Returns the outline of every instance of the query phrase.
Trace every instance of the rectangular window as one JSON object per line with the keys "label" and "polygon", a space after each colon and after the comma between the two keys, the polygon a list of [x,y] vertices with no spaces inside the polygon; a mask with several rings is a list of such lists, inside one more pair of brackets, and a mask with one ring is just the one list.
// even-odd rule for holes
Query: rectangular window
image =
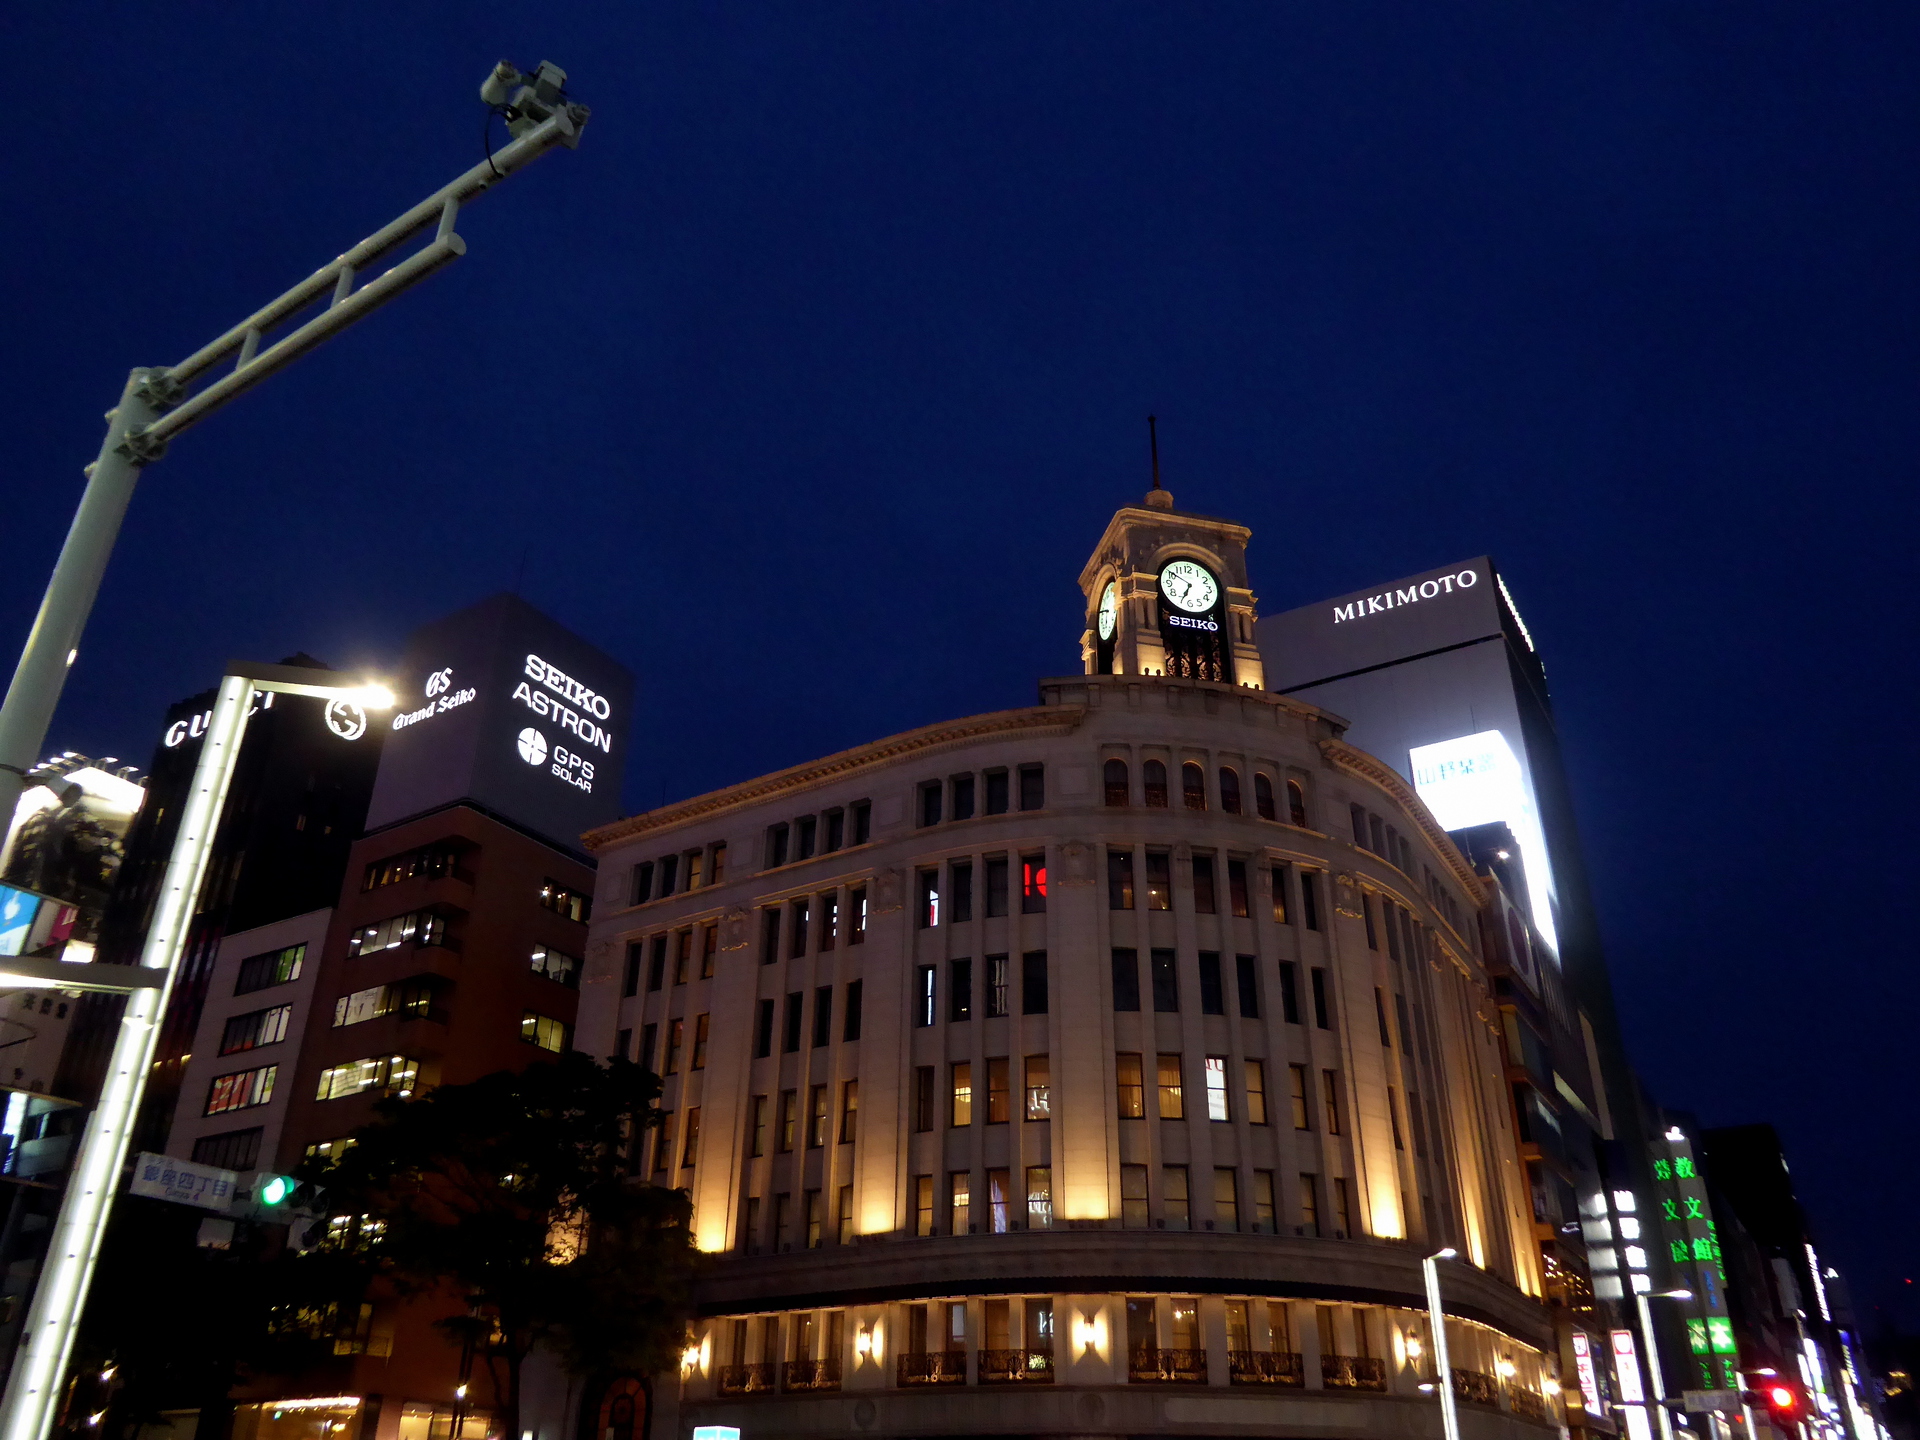
{"label": "rectangular window", "polygon": [[1019,780],[1020,810],[1031,811],[1044,809],[1046,801],[1044,767],[1037,764],[1019,766]]}
{"label": "rectangular window", "polygon": [[821,953],[833,950],[838,940],[839,918],[839,906],[836,892],[828,892],[817,897],[816,908],[819,914],[819,933],[816,947]]}
{"label": "rectangular window", "polygon": [[202,1136],[193,1143],[192,1159],[196,1162],[230,1170],[243,1171],[255,1169],[265,1128],[263,1126]]}
{"label": "rectangular window", "polygon": [[1179,1008],[1175,950],[1157,948],[1150,951],[1151,979],[1155,1011],[1162,1013],[1177,1013]]}
{"label": "rectangular window", "polygon": [[668,1171],[672,1146],[672,1110],[661,1110],[654,1143],[653,1158],[653,1171],[658,1174],[664,1174]]}
{"label": "rectangular window", "polygon": [[677,854],[661,858],[658,869],[659,884],[657,895],[663,898],[674,893],[676,889],[678,858]]}
{"label": "rectangular window", "polygon": [[971,1194],[970,1172],[960,1171],[949,1173],[950,1220],[949,1233],[955,1235],[963,1235],[971,1232],[970,1202]]}
{"label": "rectangular window", "polygon": [[1332,1180],[1334,1204],[1334,1221],[1337,1238],[1348,1238],[1355,1234],[1352,1219],[1349,1185],[1345,1178],[1337,1177]]}
{"label": "rectangular window", "polygon": [[1171,860],[1169,852],[1149,849],[1146,853],[1147,909],[1157,911],[1167,911],[1171,909]]}
{"label": "rectangular window", "polygon": [[665,979],[665,969],[668,941],[668,937],[665,933],[652,937],[651,942],[648,982],[647,988],[649,993],[657,992],[663,987]]}
{"label": "rectangular window", "polygon": [[831,1028],[833,997],[833,986],[816,987],[814,1004],[812,1034],[812,1048],[820,1048],[831,1044]]}
{"label": "rectangular window", "polygon": [[646,903],[651,897],[651,893],[654,867],[652,862],[640,862],[633,867],[631,875],[630,904],[636,906]]}
{"label": "rectangular window", "polygon": [[1303,1173],[1298,1178],[1298,1199],[1301,1227],[1305,1234],[1316,1237],[1321,1233],[1320,1225],[1317,1175]]}
{"label": "rectangular window", "polygon": [[238,996],[298,979],[302,971],[306,946],[302,943],[247,958],[241,962],[234,993]]}
{"label": "rectangular window", "polygon": [[964,923],[973,919],[973,867],[971,863],[956,861],[950,865],[950,915],[953,923]]}
{"label": "rectangular window", "polygon": [[824,832],[823,853],[830,853],[840,850],[846,844],[846,818],[844,810],[838,808],[825,812],[823,817],[825,822]]}
{"label": "rectangular window", "polygon": [[920,1066],[915,1068],[913,1104],[914,1132],[919,1133],[931,1132],[934,1128],[935,1098],[936,1091],[935,1066]]}
{"label": "rectangular window", "polygon": [[802,1027],[804,1001],[804,992],[791,992],[786,996],[783,1018],[783,1053],[797,1053],[801,1047]]}
{"label": "rectangular window", "polygon": [[470,883],[472,877],[457,870],[461,847],[454,842],[444,841],[370,863],[365,870],[362,891],[370,891],[416,878],[439,879],[453,874]]}
{"label": "rectangular window", "polygon": [[838,1140],[840,1144],[854,1144],[856,1139],[858,1110],[858,1079],[849,1079],[842,1083],[841,1118]]}
{"label": "rectangular window", "polygon": [[848,941],[849,945],[863,944],[866,937],[868,912],[867,891],[865,887],[859,887],[849,891],[849,932]]}
{"label": "rectangular window", "polygon": [[824,1148],[829,1118],[828,1087],[822,1083],[809,1087],[809,1094],[806,1145],[808,1149]]}
{"label": "rectangular window", "polygon": [[970,1021],[972,1014],[972,961],[969,957],[949,961],[949,1018],[952,1023]]}
{"label": "rectangular window", "polygon": [[1208,1055],[1205,1059],[1205,1079],[1208,1119],[1214,1122],[1227,1122],[1230,1118],[1226,1075],[1227,1057]]}
{"label": "rectangular window", "polygon": [[853,1218],[853,1188],[851,1184],[843,1184],[838,1191],[838,1203],[836,1219],[836,1235],[838,1243],[843,1245],[852,1244],[856,1236]]}
{"label": "rectangular window", "polygon": [[630,1060],[633,1032],[631,1028],[622,1028],[616,1032],[616,1038],[615,1055],[624,1060]]}
{"label": "rectangular window", "polygon": [[788,907],[789,915],[789,958],[801,958],[806,952],[809,924],[809,901],[806,896],[789,901]]}
{"label": "rectangular window", "polygon": [[[1275,1197],[1273,1171],[1256,1170],[1253,1175],[1253,1185],[1254,1233],[1267,1234],[1276,1233]],[[1284,1330],[1275,1334],[1273,1346],[1274,1350],[1283,1351],[1287,1348],[1284,1339]]]}
{"label": "rectangular window", "polygon": [[765,1156],[768,1124],[768,1096],[755,1094],[750,1101],[750,1145],[749,1154],[752,1159]]}
{"label": "rectangular window", "polygon": [[1290,911],[1288,903],[1289,877],[1289,867],[1285,865],[1273,865],[1271,873],[1271,892],[1272,914],[1275,923],[1284,924],[1290,923]]}
{"label": "rectangular window", "polygon": [[791,1194],[783,1192],[774,1196],[774,1247],[776,1252],[785,1252],[791,1249]]}
{"label": "rectangular window", "polygon": [[1021,856],[1022,878],[1022,914],[1045,914],[1047,893],[1047,869],[1044,854]]}
{"label": "rectangular window", "polygon": [[1237,1171],[1229,1167],[1215,1167],[1214,1172],[1213,1199],[1215,1229],[1236,1232],[1240,1229],[1237,1180]]}
{"label": "rectangular window", "polygon": [[1390,1122],[1393,1139],[1396,1150],[1404,1151],[1405,1147],[1401,1128],[1398,1096],[1395,1087],[1390,1086],[1387,1091]]}
{"label": "rectangular window", "polygon": [[1367,823],[1367,815],[1363,807],[1356,803],[1350,803],[1350,821],[1355,845],[1364,849],[1369,848],[1369,839]]}
{"label": "rectangular window", "polygon": [[1308,1090],[1307,1067],[1299,1064],[1289,1065],[1291,1107],[1293,1124],[1295,1130],[1304,1131],[1311,1129]]}
{"label": "rectangular window", "polygon": [[1228,881],[1230,912],[1234,917],[1245,918],[1250,917],[1250,909],[1247,861],[1234,859],[1228,861]]}
{"label": "rectangular window", "polygon": [[726,854],[726,843],[722,841],[714,844],[711,848],[711,861],[708,885],[720,885],[723,880]]}
{"label": "rectangular window", "polygon": [[539,1015],[534,1012],[523,1012],[520,1034],[522,1040],[554,1053],[558,1053],[568,1048],[570,1037],[570,1027],[558,1019]]}
{"label": "rectangular window", "polygon": [[769,997],[758,1001],[755,1034],[754,1058],[765,1058],[771,1055],[775,1013],[775,1001]]}
{"label": "rectangular window", "polygon": [[1371,895],[1363,893],[1361,897],[1365,931],[1368,948],[1375,951],[1379,949],[1378,937],[1374,914],[1374,900]]}
{"label": "rectangular window", "polygon": [[657,1024],[646,1024],[641,1031],[641,1048],[638,1062],[643,1069],[651,1069],[654,1062],[654,1051],[657,1034]]}
{"label": "rectangular window", "polygon": [[1279,966],[1283,1007],[1283,1018],[1287,1024],[1300,1024],[1300,1010],[1297,989],[1297,968],[1293,962],[1282,961]]}
{"label": "rectangular window", "polygon": [[782,867],[787,863],[790,835],[790,827],[783,822],[769,826],[767,832],[766,851],[767,857],[766,868],[770,869]]}
{"label": "rectangular window", "polygon": [[[269,1066],[216,1077],[211,1083],[204,1113],[209,1116],[267,1104],[272,1098],[278,1066]],[[319,1098],[332,1098],[325,1094]]]}
{"label": "rectangular window", "polygon": [[778,960],[781,925],[781,910],[777,907],[769,907],[762,910],[762,931],[761,964],[773,964]]}
{"label": "rectangular window", "polygon": [[860,845],[868,843],[871,837],[871,803],[863,800],[850,807],[853,820],[853,844]]}
{"label": "rectangular window", "polygon": [[1316,1027],[1322,1029],[1331,1029],[1327,985],[1327,972],[1324,968],[1312,967],[1310,973],[1310,978]]}
{"label": "rectangular window", "polygon": [[1029,1229],[1051,1229],[1053,1210],[1051,1190],[1051,1167],[1028,1167],[1026,1171],[1027,1189],[1027,1209],[1026,1224]]}
{"label": "rectangular window", "polygon": [[1114,948],[1111,952],[1113,1007],[1116,1012],[1138,1012],[1140,1008],[1140,994],[1137,950],[1129,948]]}
{"label": "rectangular window", "polygon": [[699,1134],[700,1106],[687,1109],[684,1133],[683,1150],[681,1164],[683,1169],[696,1166]]}
{"label": "rectangular window", "polygon": [[1004,1168],[987,1170],[990,1233],[1003,1234],[1008,1232],[1010,1224],[1010,1172]]}
{"label": "rectangular window", "polygon": [[823,1242],[823,1217],[820,1191],[816,1189],[804,1191],[805,1247],[809,1249],[820,1248]]}
{"label": "rectangular window", "polygon": [[699,888],[703,882],[704,851],[695,850],[687,853],[686,889],[690,891]]}
{"label": "rectangular window", "polygon": [[973,1102],[972,1067],[971,1062],[954,1062],[951,1067],[949,1125],[956,1128],[970,1126],[972,1122]]}
{"label": "rectangular window", "polygon": [[1193,881],[1194,910],[1197,914],[1217,914],[1217,903],[1214,868],[1214,861],[1211,856],[1195,855],[1191,862]]}
{"label": "rectangular window", "polygon": [[970,774],[953,777],[951,781],[952,797],[952,817],[955,822],[972,818],[975,812],[975,778]]}
{"label": "rectangular window", "polygon": [[1338,1083],[1336,1071],[1330,1070],[1322,1070],[1322,1094],[1325,1118],[1325,1134],[1336,1135],[1340,1134],[1340,1113],[1338,1101]]}
{"label": "rectangular window", "polygon": [[626,944],[622,994],[623,998],[637,995],[643,959],[643,942],[631,941]]}
{"label": "rectangular window", "polygon": [[991,815],[1006,813],[1010,807],[1009,773],[1004,769],[985,771],[985,799],[984,814]]}
{"label": "rectangular window", "polygon": [[985,861],[986,900],[985,913],[988,918],[1001,917],[1008,915],[1010,866],[1007,856],[990,856]]}
{"label": "rectangular window", "polygon": [[1163,1119],[1184,1119],[1182,1057],[1178,1054],[1162,1053],[1157,1056],[1158,1115]]}
{"label": "rectangular window", "polygon": [[1049,1013],[1048,963],[1047,951],[1026,951],[1022,957],[1022,985],[1023,1013],[1029,1015]]}
{"label": "rectangular window", "polygon": [[930,869],[918,871],[918,928],[937,928],[940,923],[939,871]]}
{"label": "rectangular window", "polygon": [[1202,1013],[1210,1015],[1226,1015],[1221,959],[1218,952],[1201,951],[1198,956],[1198,968]]}
{"label": "rectangular window", "polygon": [[933,1025],[937,1018],[937,967],[933,965],[919,965],[915,970],[914,1006],[913,1017],[915,1027],[922,1028]]}
{"label": "rectangular window", "polygon": [[[581,923],[590,922],[591,898],[589,893],[561,885],[550,877],[545,879],[538,898],[541,906],[567,919]],[[670,893],[671,885],[662,888]]]}
{"label": "rectangular window", "polygon": [[694,1042],[689,1069],[695,1071],[705,1069],[710,1029],[710,1014],[703,1013],[696,1017]]}
{"label": "rectangular window", "polygon": [[779,1116],[778,1149],[779,1153],[790,1153],[794,1148],[798,1123],[798,1106],[797,1089],[787,1089],[779,1093]]}
{"label": "rectangular window", "polygon": [[1142,1058],[1139,1054],[1122,1052],[1116,1056],[1116,1085],[1118,1114],[1120,1118],[1142,1118],[1144,1114],[1144,1092]]}
{"label": "rectangular window", "polygon": [[1258,1018],[1260,1014],[1258,993],[1256,956],[1236,955],[1236,987],[1239,1013],[1244,1018]]}
{"label": "rectangular window", "polygon": [[1383,990],[1376,986],[1373,991],[1376,1004],[1376,1016],[1380,1041],[1383,1047],[1390,1048],[1392,1043],[1387,1017]]}
{"label": "rectangular window", "polygon": [[1162,1202],[1165,1229],[1184,1231],[1190,1229],[1190,1206],[1188,1168],[1184,1165],[1163,1165]]}
{"label": "rectangular window", "polygon": [[718,936],[718,923],[705,925],[702,932],[700,977],[704,979],[712,978],[715,973],[719,945]]}
{"label": "rectangular window", "polygon": [[1026,1056],[1024,1076],[1025,1117],[1029,1122],[1050,1119],[1050,1057],[1046,1055]]}
{"label": "rectangular window", "polygon": [[986,956],[985,1014],[987,1018],[1004,1018],[1010,1014],[1010,957],[1006,954]]}
{"label": "rectangular window", "polygon": [[668,1038],[663,1068],[661,1074],[665,1076],[677,1075],[684,1044],[684,1019],[676,1018],[668,1022],[667,1034]]}
{"label": "rectangular window", "polygon": [[418,1062],[405,1056],[382,1056],[349,1062],[322,1070],[316,1092],[316,1100],[340,1098],[374,1090],[405,1097],[411,1095],[418,1081]]}
{"label": "rectangular window", "polygon": [[1317,931],[1321,929],[1318,887],[1318,872],[1303,869],[1300,878],[1303,922],[1308,930]]}
{"label": "rectangular window", "polygon": [[[748,1255],[760,1255],[762,1243],[761,1228],[762,1197],[754,1196],[747,1199],[745,1219],[742,1227],[744,1247]],[[744,1336],[740,1336],[736,1343],[737,1363],[749,1363],[745,1358]],[[747,1322],[738,1320],[735,1325],[743,1327]]]}
{"label": "rectangular window", "polygon": [[1122,1164],[1121,1168],[1121,1219],[1123,1228],[1147,1228],[1149,1223],[1147,1184],[1147,1166],[1143,1164]]}
{"label": "rectangular window", "polygon": [[846,984],[843,1042],[857,1042],[861,1037],[863,981],[857,979]]}
{"label": "rectangular window", "polygon": [[918,1175],[913,1177],[914,1207],[914,1234],[918,1237],[928,1237],[934,1233],[934,1181],[932,1175]]}
{"label": "rectangular window", "polygon": [[1110,910],[1129,911],[1135,908],[1134,855],[1132,849],[1116,849],[1110,848],[1107,853],[1107,863]]}
{"label": "rectangular window", "polygon": [[1400,914],[1397,906],[1383,900],[1381,906],[1383,926],[1386,932],[1388,954],[1396,966],[1402,962],[1399,922]]}
{"label": "rectangular window", "polygon": [[223,1056],[281,1042],[285,1039],[292,1008],[290,1004],[232,1017],[225,1024],[218,1054]]}
{"label": "rectangular window", "polygon": [[571,988],[578,988],[581,963],[579,958],[544,945],[536,945],[531,950],[529,968],[532,974],[551,980]]}
{"label": "rectangular window", "polygon": [[1255,1059],[1243,1060],[1243,1067],[1248,1123],[1256,1125],[1266,1125],[1268,1121],[1266,1102],[1264,1066],[1262,1061]]}
{"label": "rectangular window", "polygon": [[938,825],[942,818],[942,806],[943,786],[940,781],[924,782],[920,787],[919,800],[919,826],[924,827]]}
{"label": "rectangular window", "polygon": [[1007,1057],[989,1057],[986,1062],[987,1088],[987,1123],[992,1124],[1003,1124],[1010,1122],[1009,1085],[1009,1063]]}
{"label": "rectangular window", "polygon": [[[809,859],[815,854],[818,836],[818,825],[816,816],[806,816],[797,820],[795,825],[796,851],[795,859],[802,860]],[[694,888],[697,884],[697,877],[690,874],[688,888]]]}

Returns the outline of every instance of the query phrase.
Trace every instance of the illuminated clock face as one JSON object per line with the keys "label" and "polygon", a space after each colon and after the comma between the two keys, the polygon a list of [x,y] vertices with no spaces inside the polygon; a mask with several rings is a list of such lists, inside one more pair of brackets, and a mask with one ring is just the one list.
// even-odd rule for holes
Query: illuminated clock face
{"label": "illuminated clock face", "polygon": [[1115,587],[1110,582],[1103,592],[1097,614],[1097,631],[1099,639],[1103,641],[1110,640],[1113,636],[1116,622],[1117,602]]}
{"label": "illuminated clock face", "polygon": [[1168,564],[1161,573],[1160,588],[1167,600],[1182,611],[1198,614],[1214,609],[1219,597],[1219,586],[1214,577],[1201,565],[1187,559],[1176,559]]}

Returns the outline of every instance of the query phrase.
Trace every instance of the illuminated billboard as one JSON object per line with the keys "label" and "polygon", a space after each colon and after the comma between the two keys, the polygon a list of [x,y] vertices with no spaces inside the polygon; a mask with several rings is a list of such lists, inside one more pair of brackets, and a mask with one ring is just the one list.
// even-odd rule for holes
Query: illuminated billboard
{"label": "illuminated billboard", "polygon": [[1509,742],[1500,730],[1490,730],[1411,748],[1409,758],[1415,790],[1444,830],[1455,831],[1498,821],[1508,826],[1520,847],[1534,924],[1549,946],[1558,947],[1550,899],[1553,888],[1552,871],[1542,828],[1526,770]]}
{"label": "illuminated billboard", "polygon": [[623,666],[514,595],[501,594],[414,632],[393,687],[399,703],[381,723],[389,727],[366,823],[370,831],[465,800],[577,852],[580,834],[621,815],[620,788],[631,725],[631,675]]}

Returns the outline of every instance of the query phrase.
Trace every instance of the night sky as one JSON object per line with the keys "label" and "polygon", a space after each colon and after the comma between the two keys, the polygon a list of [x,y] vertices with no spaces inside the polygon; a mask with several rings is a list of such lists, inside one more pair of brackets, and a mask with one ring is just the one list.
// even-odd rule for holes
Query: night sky
{"label": "night sky", "polygon": [[1631,1047],[1656,1094],[1712,1123],[1775,1122],[1824,1244],[1863,1298],[1919,1319],[1913,955],[1914,458],[1920,439],[1919,11],[1910,3],[1338,3],[181,7],[23,6],[0,21],[11,65],[4,371],[8,439],[1,639],[12,663],[127,368],[176,361],[482,156],[480,81],[496,58],[561,63],[594,116],[580,151],[549,156],[462,215],[467,258],[186,437],[143,479],[49,745],[144,761],[168,702],[212,684],[228,656],[381,665],[420,622],[511,586],[633,667],[641,694],[626,800],[640,809],[937,719],[1034,702],[1036,678],[1078,670],[1079,569],[1112,511],[1147,488],[1145,414],[1159,413],[1166,480],[1182,507],[1244,521],[1266,614],[1486,551],[1496,556],[1549,667]]}

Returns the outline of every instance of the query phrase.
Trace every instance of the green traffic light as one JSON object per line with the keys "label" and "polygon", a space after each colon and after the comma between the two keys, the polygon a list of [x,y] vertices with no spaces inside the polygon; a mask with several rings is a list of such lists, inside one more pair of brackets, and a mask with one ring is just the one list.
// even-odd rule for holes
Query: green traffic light
{"label": "green traffic light", "polygon": [[291,1180],[284,1176],[272,1176],[263,1183],[259,1192],[260,1201],[267,1205],[277,1205],[283,1202],[291,1192],[293,1185]]}

